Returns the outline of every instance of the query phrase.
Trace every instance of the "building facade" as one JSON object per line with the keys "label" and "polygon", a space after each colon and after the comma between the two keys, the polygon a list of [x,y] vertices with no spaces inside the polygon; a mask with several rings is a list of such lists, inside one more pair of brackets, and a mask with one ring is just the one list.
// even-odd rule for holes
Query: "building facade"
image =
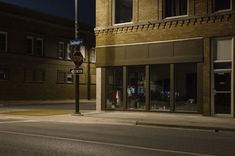
{"label": "building facade", "polygon": [[95,30],[96,38],[96,46],[97,60],[96,64],[97,84],[97,109],[105,110],[149,111],[154,112],[181,112],[198,113],[210,116],[225,116],[234,117],[234,94],[234,46],[235,24],[235,0],[128,0],[96,0],[96,26]]}
{"label": "building facade", "polygon": [[[48,15],[29,10],[16,6],[3,3],[0,3],[0,101],[5,100],[65,100],[74,99],[74,81],[70,69],[74,69],[74,64],[71,60],[72,51],[71,51],[69,46],[70,40],[74,40],[74,21]],[[80,77],[80,98],[87,99],[95,99],[96,90],[95,89],[96,82],[95,77],[95,41],[93,28],[82,24],[80,24],[80,35],[84,40],[84,44],[80,49],[84,56],[83,73]]]}

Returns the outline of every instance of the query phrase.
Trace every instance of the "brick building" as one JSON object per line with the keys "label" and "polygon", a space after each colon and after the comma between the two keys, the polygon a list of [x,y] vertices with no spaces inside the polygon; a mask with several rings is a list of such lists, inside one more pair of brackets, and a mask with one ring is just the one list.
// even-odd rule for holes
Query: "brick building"
{"label": "brick building", "polygon": [[198,113],[211,116],[227,116],[234,117],[234,86],[234,46],[235,24],[235,0],[126,0],[96,0],[96,29],[95,27],[97,61],[96,65],[97,83],[97,109],[108,110],[148,111],[157,112],[183,112]]}
{"label": "brick building", "polygon": [[[74,99],[74,89],[73,76],[69,70],[75,67],[71,59],[71,51],[69,47],[69,42],[74,39],[74,23],[73,21],[40,13],[13,5],[7,4],[1,2],[0,5],[0,100],[57,100]],[[84,44],[81,48],[81,51],[85,57],[83,65],[84,72],[80,77],[80,97],[84,99],[95,99],[95,48],[95,41],[93,28],[86,25],[80,24],[80,34],[83,39],[84,37]]]}

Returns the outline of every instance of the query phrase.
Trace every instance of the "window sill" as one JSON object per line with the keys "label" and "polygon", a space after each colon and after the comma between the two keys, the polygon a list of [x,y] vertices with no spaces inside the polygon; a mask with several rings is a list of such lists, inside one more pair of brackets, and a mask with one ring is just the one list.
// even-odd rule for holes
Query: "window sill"
{"label": "window sill", "polygon": [[225,9],[223,10],[213,11],[212,15],[213,14],[218,14],[232,11],[232,9]]}
{"label": "window sill", "polygon": [[179,15],[181,16],[177,16],[165,17],[164,19],[168,20],[171,19],[176,19],[180,18],[189,17],[189,15]]}
{"label": "window sill", "polygon": [[113,26],[119,26],[124,25],[133,24],[133,22],[125,22],[123,23],[116,23],[118,24],[113,23]]}

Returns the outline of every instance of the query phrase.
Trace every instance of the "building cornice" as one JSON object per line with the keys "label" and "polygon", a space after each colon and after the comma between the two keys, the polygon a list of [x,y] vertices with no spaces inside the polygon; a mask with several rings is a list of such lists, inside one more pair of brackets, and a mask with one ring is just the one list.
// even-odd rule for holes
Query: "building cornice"
{"label": "building cornice", "polygon": [[225,21],[230,21],[230,20],[235,13],[234,11],[230,11],[228,12],[220,13],[216,13],[208,15],[200,16],[192,16],[175,18],[169,19],[157,20],[145,22],[136,23],[120,25],[111,26],[103,28],[95,28],[95,32],[96,36],[100,35],[113,34],[135,32],[152,30],[161,29],[165,29],[175,27],[181,27],[187,25],[195,25],[207,23],[213,23]]}

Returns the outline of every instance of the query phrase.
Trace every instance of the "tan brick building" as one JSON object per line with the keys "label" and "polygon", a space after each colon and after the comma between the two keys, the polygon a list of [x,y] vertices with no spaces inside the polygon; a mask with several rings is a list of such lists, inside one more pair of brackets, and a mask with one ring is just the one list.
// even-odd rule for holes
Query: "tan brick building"
{"label": "tan brick building", "polygon": [[[70,40],[74,40],[74,21],[48,15],[40,13],[13,5],[2,3],[0,3],[0,101],[5,100],[61,100],[74,99],[74,87],[73,76],[69,70],[75,67],[71,59],[71,51],[69,47]],[[86,25],[80,24],[80,34],[83,39],[84,37],[84,45],[80,48],[85,57],[83,65],[84,72],[80,77],[80,97],[84,99],[95,99],[95,48],[95,38],[93,28]]]}
{"label": "tan brick building", "polygon": [[97,109],[108,110],[116,110],[166,112],[185,112],[200,113],[204,115],[219,116],[227,116],[234,117],[234,94],[234,46],[235,24],[235,0],[126,0],[96,0],[96,44],[97,62],[96,66],[97,82]]}

